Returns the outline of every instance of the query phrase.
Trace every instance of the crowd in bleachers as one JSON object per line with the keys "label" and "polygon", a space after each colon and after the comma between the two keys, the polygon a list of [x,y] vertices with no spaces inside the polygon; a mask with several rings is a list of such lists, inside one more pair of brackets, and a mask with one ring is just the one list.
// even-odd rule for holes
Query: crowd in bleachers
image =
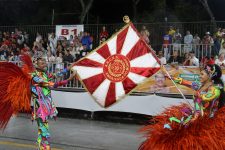
{"label": "crowd in bleachers", "polygon": [[[19,61],[19,55],[25,53],[30,55],[34,61],[39,57],[44,57],[49,64],[57,64],[57,68],[62,68],[63,66],[59,64],[67,64],[76,61],[90,53],[93,48],[93,40],[96,36],[92,35],[85,31],[80,33],[76,36],[71,35],[69,39],[63,38],[59,38],[53,33],[49,33],[47,37],[43,37],[41,34],[37,33],[34,42],[30,41],[29,34],[25,31],[21,31],[17,29],[13,32],[0,32],[0,41],[1,45],[0,50],[0,61]],[[225,66],[225,61],[224,57],[225,53],[225,29],[218,28],[217,32],[211,34],[207,30],[204,37],[200,38],[198,34],[192,35],[190,31],[186,31],[186,35],[184,36],[180,33],[179,29],[175,29],[171,26],[163,37],[162,44],[162,49],[156,51],[157,55],[159,58],[162,64],[169,64],[173,63],[186,66],[197,66],[202,65],[207,62],[212,63],[216,63],[221,66]],[[144,25],[140,31],[140,34],[147,44],[151,44],[150,37],[150,32]],[[96,45],[100,44],[105,41],[109,38],[109,34],[106,28],[104,26],[99,34],[100,41]]]}
{"label": "crowd in bleachers", "polygon": [[201,66],[207,63],[215,63],[221,66],[221,67],[225,67],[225,61],[224,57],[225,53],[225,29],[218,28],[216,32],[212,34],[210,32],[206,31],[204,36],[201,39],[198,34],[193,35],[189,32],[191,31],[186,31],[186,35],[184,36],[180,33],[179,29],[175,29],[171,26],[164,36],[163,37],[163,42],[162,49],[158,51],[158,57],[159,57],[162,64],[169,64],[173,63],[186,66]]}

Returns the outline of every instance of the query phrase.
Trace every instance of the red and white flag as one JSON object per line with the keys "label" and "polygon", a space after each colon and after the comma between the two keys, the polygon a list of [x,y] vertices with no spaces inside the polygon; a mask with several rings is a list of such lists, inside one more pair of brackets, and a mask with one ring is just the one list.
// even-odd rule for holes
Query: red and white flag
{"label": "red and white flag", "polygon": [[88,91],[97,102],[99,104],[103,107],[108,107],[113,104],[117,102],[123,98],[142,82],[157,72],[160,68],[160,64],[158,58],[154,54],[151,49],[144,41],[139,35],[137,31],[131,22],[118,32],[112,37],[91,53],[77,62],[73,69],[73,70],[77,71],[79,77],[87,91]]}

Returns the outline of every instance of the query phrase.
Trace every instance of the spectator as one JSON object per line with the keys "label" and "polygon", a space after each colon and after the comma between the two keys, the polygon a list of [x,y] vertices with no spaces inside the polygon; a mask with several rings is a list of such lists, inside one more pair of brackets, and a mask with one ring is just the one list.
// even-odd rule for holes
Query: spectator
{"label": "spectator", "polygon": [[221,50],[220,48],[219,54],[224,53],[225,53],[225,42],[223,42],[222,45]]}
{"label": "spectator", "polygon": [[176,31],[175,30],[172,25],[171,27],[170,25],[168,34],[172,36],[173,37]]}
{"label": "spectator", "polygon": [[148,30],[147,31],[146,26],[142,26],[142,28],[141,32],[140,32],[142,37],[147,44],[150,44],[150,42],[149,38],[150,34]]}
{"label": "spectator", "polygon": [[89,49],[90,51],[91,40],[90,35],[89,37],[87,32],[84,32],[84,36],[82,37],[81,42],[83,46],[85,45],[88,51]]}
{"label": "spectator", "polygon": [[55,63],[56,59],[52,54],[51,51],[48,51],[47,56],[47,62],[51,63]]}
{"label": "spectator", "polygon": [[219,54],[220,49],[221,47],[220,38],[218,36],[214,35],[213,38],[214,43],[213,48],[213,53],[211,53],[215,56],[218,56]]}
{"label": "spectator", "polygon": [[184,57],[183,66],[190,66],[190,63],[191,57],[189,53],[185,53]]}
{"label": "spectator", "polygon": [[42,37],[37,31],[36,40],[35,41],[39,43],[40,43],[41,39],[42,41]]}
{"label": "spectator", "polygon": [[103,25],[102,30],[100,34],[100,44],[107,40],[109,35],[107,30],[106,29],[105,25],[104,27]]}
{"label": "spectator", "polygon": [[210,36],[210,32],[206,32],[204,38],[203,36],[202,44],[204,44],[203,47],[203,55],[205,56],[206,55],[210,55],[210,53],[212,49],[211,49],[214,42],[212,37]]}
{"label": "spectator", "polygon": [[158,53],[158,57],[161,63],[161,65],[166,65],[167,64],[166,59],[163,55],[163,51],[161,49]]}
{"label": "spectator", "polygon": [[52,55],[55,56],[56,54],[57,40],[57,39],[54,33],[50,34],[48,39],[49,41],[49,47],[50,45]]}
{"label": "spectator", "polygon": [[182,64],[182,60],[178,53],[178,51],[174,50],[173,53],[172,57],[170,57],[170,60],[169,58],[168,63],[173,64]]}
{"label": "spectator", "polygon": [[199,66],[199,60],[196,58],[195,53],[196,52],[192,51],[190,53],[190,58],[191,56],[190,61],[190,66]]}
{"label": "spectator", "polygon": [[63,62],[66,63],[72,63],[74,59],[72,55],[71,56],[70,51],[68,48],[65,52],[65,55],[63,57]]}
{"label": "spectator", "polygon": [[219,58],[215,60],[215,64],[219,65],[219,66],[224,68],[225,66],[225,53],[221,53],[219,56]]}
{"label": "spectator", "polygon": [[191,33],[189,32],[191,31],[187,31],[186,34],[186,36],[184,38],[184,44],[185,44],[184,48],[184,52],[190,52],[192,49],[192,45],[191,45],[193,41],[193,37]]}
{"label": "spectator", "polygon": [[94,37],[89,34],[91,33],[88,33],[88,35],[90,38],[90,47],[89,45],[90,49],[88,50],[92,50],[93,48],[93,43]]}
{"label": "spectator", "polygon": [[2,45],[0,49],[0,60],[5,61],[9,60],[8,59],[9,53],[8,46],[6,45]]}
{"label": "spectator", "polygon": [[62,70],[63,68],[63,63],[62,65],[63,61],[63,56],[62,52],[60,52],[57,54],[56,63],[56,72],[58,72]]}
{"label": "spectator", "polygon": [[179,29],[177,29],[173,36],[173,50],[181,50],[182,36],[180,32],[179,34]]}
{"label": "spectator", "polygon": [[29,35],[25,30],[24,35],[24,39],[26,44],[30,43],[29,42]]}
{"label": "spectator", "polygon": [[200,51],[200,46],[201,40],[199,36],[197,35],[199,34],[195,34],[194,38],[193,39],[193,50],[195,51],[196,55],[196,57],[197,55],[199,59]]}
{"label": "spectator", "polygon": [[21,46],[24,42],[25,41],[24,36],[22,33],[22,31],[20,31],[18,32],[17,41],[18,45],[20,45]]}
{"label": "spectator", "polygon": [[172,37],[169,33],[168,30],[165,35],[163,37],[163,43],[164,57],[166,57],[167,61],[169,59],[170,55],[171,45],[169,44],[172,44]]}
{"label": "spectator", "polygon": [[205,56],[207,57],[203,57],[201,61],[201,66],[204,68],[206,65],[211,64],[209,65],[215,64],[215,63],[214,59],[209,57],[210,56]]}

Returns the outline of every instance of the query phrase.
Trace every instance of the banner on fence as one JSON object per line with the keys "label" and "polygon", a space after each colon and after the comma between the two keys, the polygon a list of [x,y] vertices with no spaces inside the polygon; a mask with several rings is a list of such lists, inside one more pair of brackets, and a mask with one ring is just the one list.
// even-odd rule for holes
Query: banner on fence
{"label": "banner on fence", "polygon": [[[170,79],[166,78],[162,72],[160,71],[158,71],[155,75],[149,78],[148,81],[138,87],[136,91],[139,92],[157,93],[168,94],[180,94]],[[180,77],[186,80],[192,81],[196,81],[199,80],[200,69],[197,67],[186,67],[180,66],[176,67],[166,66],[166,68],[170,75],[174,77]],[[194,92],[191,88],[186,87],[182,85],[178,85],[178,88],[186,95],[193,95],[193,91]],[[223,69],[222,72],[222,79],[225,84],[225,69]]]}
{"label": "banner on fence", "polygon": [[[158,93],[167,94],[179,94],[178,90],[176,88],[172,82],[172,81],[165,77],[163,73],[160,71],[153,76],[146,82],[138,87],[137,91],[140,92]],[[183,66],[176,67],[166,66],[166,68],[170,75],[176,77],[182,77],[183,79],[191,81],[195,81],[199,80],[199,77],[200,69],[196,67],[181,67]],[[191,89],[187,87],[180,85],[178,85],[178,86],[185,95],[192,95],[194,91]]]}
{"label": "banner on fence", "polygon": [[65,38],[69,39],[72,34],[73,38],[75,35],[81,34],[79,33],[84,31],[84,25],[56,25],[56,34],[57,38],[61,39],[65,37]]}

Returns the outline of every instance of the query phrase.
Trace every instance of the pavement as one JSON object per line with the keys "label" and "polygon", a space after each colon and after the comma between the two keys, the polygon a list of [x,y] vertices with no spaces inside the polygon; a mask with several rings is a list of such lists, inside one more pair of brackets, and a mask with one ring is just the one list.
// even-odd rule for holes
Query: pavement
{"label": "pavement", "polygon": [[[59,118],[55,121],[50,119],[49,125],[50,123],[51,141],[52,150],[137,150],[140,144],[143,140],[142,135],[138,131],[141,127],[140,125],[126,124],[114,123],[89,120],[84,120],[63,118]],[[12,118],[9,123],[6,129],[0,133],[0,150],[36,150],[37,148],[35,142],[37,135],[37,127],[36,122],[31,123],[30,116],[24,114]]]}

